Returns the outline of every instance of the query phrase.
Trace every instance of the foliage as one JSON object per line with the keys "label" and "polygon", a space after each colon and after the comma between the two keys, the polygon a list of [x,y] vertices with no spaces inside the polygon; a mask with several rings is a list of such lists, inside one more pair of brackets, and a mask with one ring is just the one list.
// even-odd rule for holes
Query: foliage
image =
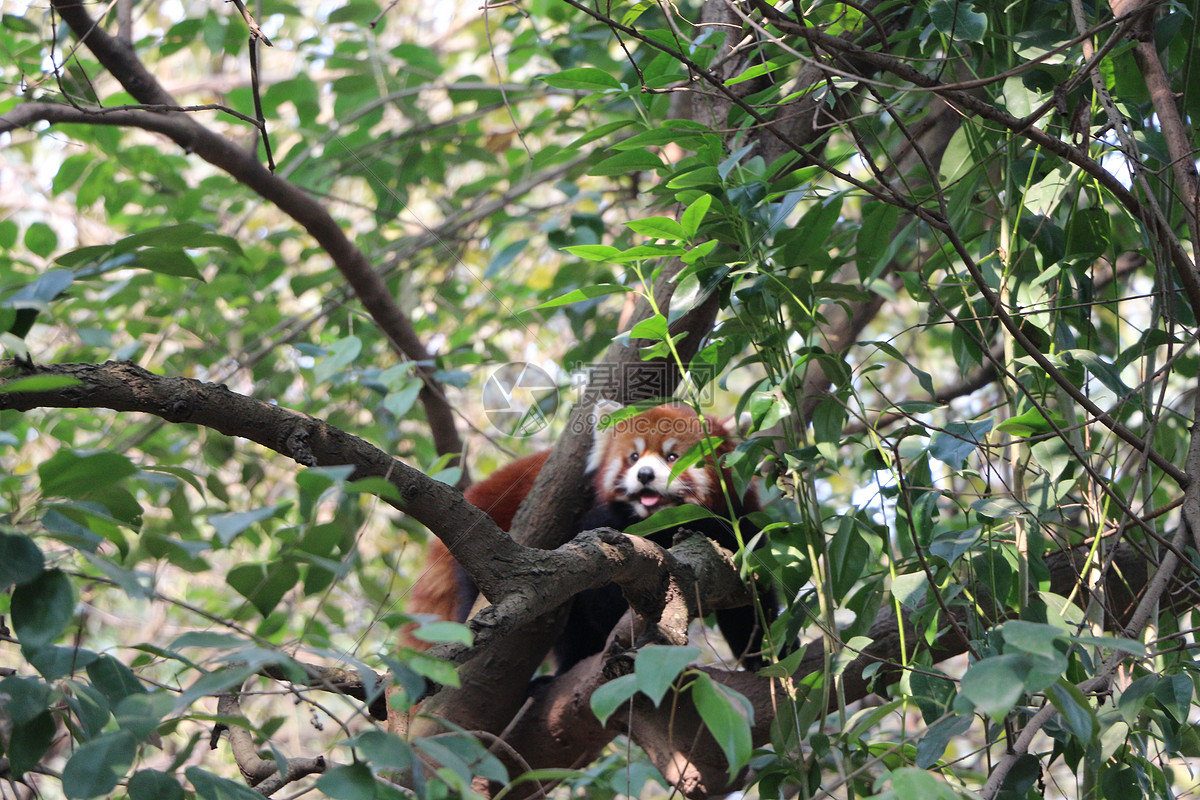
{"label": "foliage", "polygon": [[[157,374],[191,377],[318,417],[453,485],[459,468],[438,441],[424,386],[448,396],[477,474],[560,437],[565,413],[531,439],[506,438],[490,426],[485,382],[497,364],[531,361],[552,376],[565,408],[576,376],[617,338],[688,372],[690,397],[709,413],[738,413],[748,432],[728,462],[740,484],[761,476],[767,545],[741,552],[741,567],[771,578],[785,606],[771,628],[778,705],[763,707],[712,671],[692,669],[697,649],[643,648],[630,674],[605,684],[590,701],[601,720],[690,697],[736,782],[765,796],[959,797],[1171,797],[1188,785],[1178,760],[1196,756],[1194,634],[1188,616],[1200,507],[1195,485],[1199,197],[1194,170],[1199,97],[1195,5],[979,1],[623,4],[610,9],[564,0],[464,9],[266,2],[251,10],[274,46],[255,43],[233,5],[119,3],[133,8],[133,52],[188,110],[94,113],[90,108],[146,105],[43,3],[5,12],[0,29],[0,138],[9,206],[0,206],[0,338],[10,355],[45,363],[133,361]],[[396,490],[336,466],[304,469],[206,428],[85,407],[0,412],[0,561],[9,669],[0,682],[8,770],[53,797],[254,797],[228,761],[197,748],[215,724],[245,733],[272,764],[301,750],[330,759],[315,788],[333,798],[415,795],[465,795],[522,772],[467,725],[409,741],[382,729],[356,703],[302,691],[305,661],[350,665],[376,700],[388,671],[396,706],[412,705],[427,679],[453,685],[452,666],[396,644],[427,532],[382,505]],[[183,114],[267,160],[257,128],[258,103],[280,177],[317,199],[382,282],[426,353],[406,352],[314,224],[248,180],[154,132]],[[560,764],[537,774],[603,797],[663,781],[629,745],[585,765]],[[715,294],[721,314],[693,360],[671,327]],[[0,399],[32,392],[87,392],[69,381],[29,376],[5,384]],[[218,712],[214,696],[238,690],[276,695],[235,714]],[[463,629],[434,623],[417,631],[432,641],[460,641]],[[312,725],[290,713],[289,680]],[[648,311],[623,332],[636,299]]]}

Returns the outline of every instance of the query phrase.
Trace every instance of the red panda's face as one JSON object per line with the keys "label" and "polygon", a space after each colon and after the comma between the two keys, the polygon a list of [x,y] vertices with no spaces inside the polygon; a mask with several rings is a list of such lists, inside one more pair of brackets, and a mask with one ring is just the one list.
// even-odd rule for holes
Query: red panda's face
{"label": "red panda's face", "polygon": [[[644,518],[664,508],[687,504],[714,507],[714,494],[719,491],[717,474],[711,465],[711,459],[702,459],[672,477],[676,462],[705,437],[699,420],[688,407],[662,406],[619,422],[607,430],[599,431],[593,455],[594,477],[599,502],[619,501],[628,504],[637,516]],[[710,431],[720,437],[725,433],[710,422]],[[722,443],[717,439],[714,448]]]}

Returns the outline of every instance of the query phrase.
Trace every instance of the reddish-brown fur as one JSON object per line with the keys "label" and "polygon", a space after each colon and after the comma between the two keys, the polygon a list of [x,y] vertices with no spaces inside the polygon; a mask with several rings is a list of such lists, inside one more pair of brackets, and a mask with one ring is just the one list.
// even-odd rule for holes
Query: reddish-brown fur
{"label": "reddish-brown fur", "polygon": [[[470,612],[470,590],[464,591],[465,575],[441,539],[434,539],[428,547],[424,570],[414,583],[406,611],[411,614],[431,614],[443,619],[464,621]],[[550,451],[546,450],[511,462],[465,490],[464,499],[487,513],[502,530],[510,530],[513,519],[521,503],[528,494]],[[425,650],[429,645],[404,633],[404,645]]]}

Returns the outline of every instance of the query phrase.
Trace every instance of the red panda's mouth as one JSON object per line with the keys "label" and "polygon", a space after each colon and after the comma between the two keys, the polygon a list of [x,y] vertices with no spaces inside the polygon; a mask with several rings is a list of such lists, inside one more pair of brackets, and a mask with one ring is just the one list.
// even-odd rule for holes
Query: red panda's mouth
{"label": "red panda's mouth", "polygon": [[641,503],[644,508],[653,508],[659,505],[664,499],[661,494],[651,489],[644,489],[635,496],[637,501]]}

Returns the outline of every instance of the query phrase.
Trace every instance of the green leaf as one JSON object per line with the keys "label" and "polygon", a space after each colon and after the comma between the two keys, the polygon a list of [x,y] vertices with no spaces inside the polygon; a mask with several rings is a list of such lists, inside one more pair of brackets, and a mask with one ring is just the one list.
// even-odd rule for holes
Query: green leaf
{"label": "green leaf", "polygon": [[669,336],[667,319],[660,314],[656,314],[637,323],[630,332],[630,338],[637,339],[647,339],[661,341],[667,340]]}
{"label": "green leaf", "polygon": [[241,686],[248,679],[258,673],[260,665],[239,664],[232,667],[220,669],[205,673],[195,680],[178,698],[176,702],[176,707],[182,709],[190,706],[202,698],[206,697]]}
{"label": "green leaf", "polygon": [[610,259],[613,263],[624,264],[659,258],[682,256],[689,252],[683,247],[678,245],[660,244],[648,244],[629,248],[615,255]]}
{"label": "green leaf", "polygon": [[53,229],[45,223],[40,221],[30,224],[25,233],[24,242],[31,252],[44,258],[49,256],[58,246],[58,238]]}
{"label": "green leaf", "polygon": [[296,565],[289,561],[273,563],[269,566],[258,564],[243,564],[231,569],[227,575],[226,582],[251,602],[263,617],[269,616],[287,592],[296,587],[300,581],[299,571]]}
{"label": "green leaf", "polygon": [[647,10],[655,6],[656,4],[655,0],[637,0],[625,13],[621,21],[622,25],[629,26],[634,22]]}
{"label": "green leaf", "polygon": [[0,591],[7,590],[10,586],[24,584],[34,580],[42,574],[45,561],[43,554],[34,542],[28,536],[0,532]]}
{"label": "green leaf", "polygon": [[439,738],[429,737],[416,740],[414,744],[415,748],[421,751],[440,766],[439,775],[445,777],[446,770],[456,776],[461,786],[469,785],[473,775],[469,762],[457,750],[447,746]]}
{"label": "green leaf", "polygon": [[619,151],[650,147],[661,147],[668,144],[676,144],[685,149],[699,149],[707,142],[712,140],[714,134],[706,127],[693,124],[689,126],[684,125],[685,120],[669,120],[661,126],[640,132],[612,144],[610,149]]}
{"label": "green leaf", "polygon": [[334,375],[341,372],[351,366],[361,353],[362,349],[362,341],[356,336],[348,336],[337,341],[329,349],[329,356],[318,363],[314,370],[314,378],[319,382],[326,382]]}
{"label": "green leaf", "polygon": [[37,467],[44,495],[77,498],[87,497],[99,489],[110,485],[136,473],[137,469],[127,457],[113,452],[100,452],[87,455],[80,455],[70,450],[63,449]]}
{"label": "green leaf", "polygon": [[933,0],[929,9],[930,18],[935,28],[944,35],[963,41],[982,42],[983,36],[987,29],[987,17],[974,9],[973,4],[964,0]]}
{"label": "green leaf", "polygon": [[1067,730],[1080,739],[1084,747],[1098,735],[1100,728],[1099,723],[1088,700],[1078,688],[1067,682],[1062,680],[1047,688],[1045,693],[1060,714]]}
{"label": "green leaf", "polygon": [[686,238],[690,239],[698,233],[700,225],[712,204],[713,199],[711,195],[702,194],[685,209],[681,217],[680,223],[686,234]]}
{"label": "green leaf", "polygon": [[971,509],[982,518],[997,521],[1022,516],[1028,513],[1027,508],[1017,500],[1005,497],[986,497],[971,504]]}
{"label": "green leaf", "polygon": [[621,676],[602,685],[593,692],[589,702],[593,712],[602,724],[606,723],[610,716],[631,699],[638,691],[638,679],[636,675],[631,674]]}
{"label": "green leaf", "polygon": [[1061,414],[1055,411],[1049,411],[1049,418],[1039,409],[1031,409],[1021,414],[1007,419],[996,426],[996,430],[1018,436],[1031,436],[1049,433],[1055,431],[1054,424],[1061,430],[1067,427],[1069,423]]}
{"label": "green leaf", "polygon": [[558,307],[608,295],[626,293],[632,290],[628,287],[612,284],[601,284],[577,289],[536,306],[532,310],[544,309]]}
{"label": "green leaf", "polygon": [[112,718],[111,706],[101,693],[92,686],[84,682],[80,682],[73,686],[74,690],[65,700],[72,712],[78,725],[79,737],[85,741],[99,736]]}
{"label": "green leaf", "polygon": [[1159,704],[1181,723],[1187,720],[1194,688],[1191,678],[1183,673],[1160,677],[1154,688],[1154,695]]}
{"label": "green leaf", "polygon": [[21,309],[47,310],[51,302],[58,298],[73,284],[75,277],[72,271],[65,269],[52,269],[40,275],[31,282],[23,286],[2,302],[2,307]]}
{"label": "green leaf", "polygon": [[1112,219],[1107,210],[1100,208],[1085,208],[1076,210],[1068,223],[1067,232],[1066,255],[1071,258],[1087,262],[1093,261],[1107,252],[1110,246]]}
{"label": "green leaf", "polygon": [[62,776],[62,785],[65,797],[82,800],[110,793],[132,764],[136,753],[136,741],[128,731],[117,731],[105,734],[79,747],[64,766]]}
{"label": "green leaf", "polygon": [[473,638],[470,629],[462,623],[446,620],[438,620],[425,623],[409,632],[414,637],[430,643],[441,643],[452,642],[470,646]]}
{"label": "green leaf", "polygon": [[166,773],[151,769],[142,769],[130,777],[127,786],[130,800],[184,800],[185,796],[184,789],[174,777]]}
{"label": "green leaf", "polygon": [[985,439],[994,424],[991,419],[974,422],[951,422],[946,424],[943,429],[934,434],[930,444],[930,456],[956,469],[964,468],[967,459]]}
{"label": "green leaf", "polygon": [[38,678],[11,675],[0,680],[0,692],[6,699],[4,710],[8,720],[15,724],[29,723],[49,710],[51,699],[50,686]]}
{"label": "green leaf", "polygon": [[42,677],[49,681],[60,680],[76,673],[97,658],[98,654],[76,646],[47,645],[36,649],[23,651],[30,665],[34,667]]}
{"label": "green leaf", "polygon": [[579,245],[564,247],[563,250],[571,254],[587,260],[601,262],[609,260],[613,256],[622,252],[617,248],[611,246],[598,244],[590,244],[588,245]]}
{"label": "green leaf", "polygon": [[202,280],[203,278],[191,256],[183,250],[178,250],[155,248],[146,248],[136,252],[129,266],[167,275]]}
{"label": "green leaf", "polygon": [[170,475],[190,485],[196,492],[202,496],[204,495],[204,486],[200,479],[194,471],[183,467],[151,465],[143,467],[144,472],[155,472]]}
{"label": "green leaf", "polygon": [[369,494],[400,503],[403,499],[396,485],[380,476],[369,476],[355,481],[345,486],[344,491],[348,494]]}
{"label": "green leaf", "polygon": [[417,653],[410,656],[407,662],[407,666],[416,673],[445,686],[457,687],[460,683],[456,666],[444,660],[424,653]]}
{"label": "green leaf", "polygon": [[1073,349],[1065,352],[1083,364],[1087,371],[1096,378],[1107,388],[1119,397],[1123,398],[1132,393],[1120,376],[1120,370],[1113,364],[1094,352],[1089,350]]}
{"label": "green leaf", "polygon": [[970,728],[974,718],[969,715],[957,715],[940,720],[928,728],[917,745],[915,762],[916,766],[922,769],[927,769],[935,765],[941,758],[952,739],[966,733]]}
{"label": "green leaf", "polygon": [[[418,378],[413,378],[401,390],[389,392],[383,403],[384,407],[397,418],[404,418],[409,414],[423,387],[423,383]],[[386,494],[381,494],[386,499],[398,499]]]}
{"label": "green leaf", "polygon": [[564,70],[559,73],[541,76],[540,79],[552,87],[571,90],[602,91],[622,88],[620,82],[607,71],[593,67],[581,67]]}
{"label": "green leaf", "polygon": [[749,760],[752,751],[751,726],[753,719],[752,707],[746,698],[728,687],[713,681],[707,673],[696,673],[696,678],[691,686],[693,699],[701,718],[726,757],[731,778],[738,773]]}
{"label": "green leaf", "polygon": [[1007,654],[987,658],[970,665],[961,682],[960,692],[982,712],[996,719],[1000,719],[1008,713],[1025,692],[1025,682],[1032,669],[1032,662],[1028,656]]}
{"label": "green leaf", "polygon": [[1080,644],[1111,650],[1120,650],[1131,654],[1138,658],[1144,658],[1147,654],[1146,646],[1138,641],[1122,637],[1083,635],[1072,635],[1067,637],[1070,641]]}
{"label": "green leaf", "polygon": [[845,597],[867,567],[870,548],[863,536],[854,517],[846,516],[841,519],[838,529],[829,545],[829,553],[832,585],[835,596]]}
{"label": "green leaf", "polygon": [[714,518],[713,512],[704,507],[691,504],[687,504],[664,509],[624,529],[624,533],[640,536],[646,536],[659,531],[680,528],[687,528],[689,523],[697,520]]}
{"label": "green leaf", "polygon": [[18,15],[6,13],[2,15],[2,25],[5,28],[23,33],[37,33],[39,28],[33,21]]}
{"label": "green leaf", "polygon": [[977,161],[973,148],[972,137],[974,133],[969,124],[963,124],[955,131],[946,147],[940,163],[939,169],[942,182],[949,185],[960,180],[977,167]]}
{"label": "green leaf", "polygon": [[377,787],[373,774],[367,765],[357,762],[352,764],[334,767],[320,776],[316,782],[316,787],[322,794],[335,800],[372,800],[377,795]]}
{"label": "green leaf", "polygon": [[220,234],[200,224],[189,222],[153,227],[123,238],[113,245],[113,250],[118,253],[129,252],[146,247],[162,247],[178,249],[198,249],[216,247],[234,254],[240,254],[243,249],[236,238]]}
{"label": "green leaf", "polygon": [[194,788],[198,796],[204,800],[262,800],[262,795],[241,783],[236,782],[217,776],[198,767],[192,766],[185,769],[185,775]]}
{"label": "green leaf", "polygon": [[929,553],[945,561],[947,565],[952,566],[963,556],[978,539],[980,535],[980,529],[977,525],[961,529],[950,529],[937,534],[929,547]]}
{"label": "green leaf", "polygon": [[14,777],[19,778],[25,773],[38,767],[43,757],[49,749],[58,730],[53,716],[48,710],[22,723],[13,722],[10,733],[6,753],[10,761],[10,768]]}
{"label": "green leaf", "polygon": [[14,631],[23,648],[37,649],[53,643],[69,625],[74,615],[75,595],[69,578],[59,568],[43,571],[35,580],[19,585],[13,592],[11,602],[11,612]]}
{"label": "green leaf", "polygon": [[678,173],[668,181],[667,186],[673,190],[679,190],[698,187],[721,187],[723,181],[716,167],[707,166]]}
{"label": "green leaf", "polygon": [[831,396],[827,396],[821,399],[813,413],[813,440],[818,443],[826,442],[835,444],[840,442],[843,429],[847,419],[847,410],[842,402]]}
{"label": "green leaf", "polygon": [[86,670],[95,688],[103,694],[111,706],[115,707],[120,701],[131,695],[146,693],[146,689],[127,666],[108,655],[102,655],[88,666]]}
{"label": "green leaf", "polygon": [[875,203],[867,206],[864,210],[863,224],[859,229],[856,239],[856,262],[860,279],[865,281],[877,277],[886,266],[888,261],[894,254],[897,243],[904,240],[904,236],[897,236],[895,230],[900,218],[900,208],[884,203]]}
{"label": "green leaf", "polygon": [[589,175],[601,177],[617,177],[643,171],[655,171],[664,166],[660,157],[644,149],[638,149],[619,153],[604,159],[592,166],[588,171]]}
{"label": "green leaf", "polygon": [[585,133],[569,143],[569,150],[580,151],[585,145],[603,138],[616,131],[638,123],[632,119],[618,120],[591,128]]}
{"label": "green leaf", "polygon": [[140,741],[145,741],[157,730],[161,721],[174,710],[174,697],[166,692],[131,694],[119,702],[113,709],[113,715],[119,727],[130,732]]}
{"label": "green leaf", "polygon": [[239,534],[247,529],[252,525],[273,517],[285,507],[278,505],[242,512],[231,512],[209,515],[208,520],[214,528],[221,543],[227,546]]}
{"label": "green leaf", "polygon": [[51,391],[72,386],[82,385],[82,381],[70,376],[62,375],[34,375],[8,381],[0,386],[0,394],[42,392]]}
{"label": "green leaf", "polygon": [[650,238],[677,241],[688,239],[688,235],[681,224],[670,218],[662,216],[655,216],[626,222],[625,225],[635,232]]}
{"label": "green leaf", "polygon": [[677,647],[656,645],[649,645],[642,648],[636,656],[634,666],[638,690],[651,699],[656,707],[660,704],[662,698],[684,669],[698,658],[700,652],[698,648],[690,646]]}
{"label": "green leaf", "polygon": [[1028,654],[1054,658],[1060,657],[1061,653],[1056,643],[1063,635],[1063,631],[1052,625],[1021,620],[1011,620],[999,628],[1006,644],[1015,647]]}
{"label": "green leaf", "polygon": [[785,67],[788,63],[779,63],[772,61],[753,63],[752,65],[737,75],[730,78],[725,81],[725,86],[733,86],[776,71]]}
{"label": "green leaf", "polygon": [[409,742],[397,736],[378,729],[370,729],[347,741],[346,745],[355,748],[361,755],[364,760],[375,768],[400,771],[410,769],[413,763],[413,753]]}
{"label": "green leaf", "polygon": [[954,800],[960,796],[926,770],[909,767],[903,767],[892,772],[890,776],[893,790],[896,800]]}

